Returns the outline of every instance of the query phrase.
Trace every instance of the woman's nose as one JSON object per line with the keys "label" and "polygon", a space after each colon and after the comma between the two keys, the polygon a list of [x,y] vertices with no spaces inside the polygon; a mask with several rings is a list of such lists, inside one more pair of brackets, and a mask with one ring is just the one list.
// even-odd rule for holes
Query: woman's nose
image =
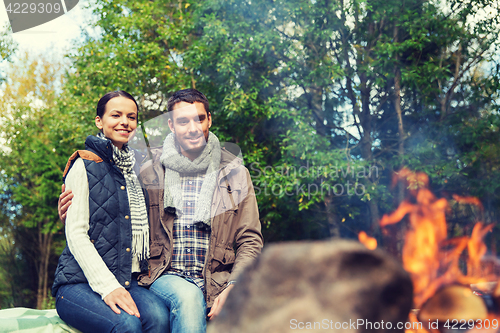
{"label": "woman's nose", "polygon": [[121,124],[124,126],[128,126],[128,124],[129,122],[127,117],[125,116],[126,117],[121,117]]}

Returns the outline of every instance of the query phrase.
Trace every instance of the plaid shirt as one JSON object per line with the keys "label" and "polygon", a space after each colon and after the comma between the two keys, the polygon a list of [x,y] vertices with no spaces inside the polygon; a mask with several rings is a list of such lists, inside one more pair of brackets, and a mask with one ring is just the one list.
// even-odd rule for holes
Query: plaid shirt
{"label": "plaid shirt", "polygon": [[196,174],[180,174],[184,214],[179,218],[175,218],[173,228],[173,238],[174,242],[171,267],[166,273],[180,276],[192,281],[205,293],[204,279],[202,275],[206,254],[208,250],[211,229],[207,226],[201,223],[194,225],[193,221],[196,204],[204,179],[206,173],[200,173]]}

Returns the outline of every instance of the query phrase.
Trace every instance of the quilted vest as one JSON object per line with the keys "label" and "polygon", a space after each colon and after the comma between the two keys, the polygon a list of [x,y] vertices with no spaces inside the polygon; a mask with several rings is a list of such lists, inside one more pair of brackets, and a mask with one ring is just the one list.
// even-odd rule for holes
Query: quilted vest
{"label": "quilted vest", "polygon": [[[130,212],[125,180],[121,171],[113,162],[113,154],[112,143],[93,136],[88,136],[85,143],[86,150],[75,152],[70,158],[66,167],[63,178],[64,179],[77,157],[82,157],[87,173],[89,188],[89,229],[88,234],[97,251],[109,269],[123,287],[128,288],[132,277],[131,272],[132,260],[131,251],[126,249],[131,248],[132,238]],[[52,294],[55,298],[59,286],[67,284],[87,283],[85,276],[79,265],[67,246],[62,253],[56,270],[54,283],[52,287]],[[139,166],[144,156],[136,152],[136,164],[134,168],[137,175],[139,171]]]}

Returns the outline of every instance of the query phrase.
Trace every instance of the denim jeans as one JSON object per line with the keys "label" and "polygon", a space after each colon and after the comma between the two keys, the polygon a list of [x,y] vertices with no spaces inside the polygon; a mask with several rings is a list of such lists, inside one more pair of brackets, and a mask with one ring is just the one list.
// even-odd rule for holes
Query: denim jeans
{"label": "denim jeans", "polygon": [[59,315],[65,322],[83,332],[95,333],[104,332],[122,333],[137,332],[166,333],[169,331],[168,311],[162,301],[145,288],[138,286],[137,281],[132,281],[129,291],[140,313],[140,318],[128,314],[120,308],[121,313],[117,314],[102,300],[100,295],[94,292],[87,283],[71,284],[61,286],[58,291],[56,298],[56,308]]}
{"label": "denim jeans", "polygon": [[164,274],[157,279],[150,287],[150,291],[163,300],[170,312],[170,323],[171,333],[206,333],[206,304],[204,296],[201,290],[193,283],[179,276],[174,275]]}

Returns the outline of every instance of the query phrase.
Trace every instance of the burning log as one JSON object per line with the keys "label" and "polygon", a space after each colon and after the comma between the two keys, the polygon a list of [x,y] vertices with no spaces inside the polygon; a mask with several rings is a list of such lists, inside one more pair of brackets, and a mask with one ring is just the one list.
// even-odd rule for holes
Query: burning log
{"label": "burning log", "polygon": [[474,294],[470,288],[458,285],[451,285],[443,288],[434,294],[421,308],[418,317],[421,322],[438,322],[442,325],[453,320],[469,322],[470,320],[474,321],[487,319],[488,311],[486,305],[481,297]]}
{"label": "burning log", "polygon": [[[500,285],[493,292],[493,297],[496,301],[496,305],[486,296],[476,296],[485,294],[484,286],[491,281],[497,281],[498,276],[495,265],[485,265],[483,259],[487,251],[483,238],[494,227],[477,221],[470,236],[447,238],[447,226],[445,216],[450,206],[444,198],[439,199],[428,189],[429,179],[424,173],[412,172],[403,168],[394,178],[394,183],[402,180],[406,182],[410,197],[399,205],[397,210],[390,214],[384,215],[380,222],[381,227],[399,223],[406,217],[410,227],[405,236],[402,258],[405,270],[409,272],[414,285],[414,304],[418,317],[413,312],[410,316],[411,320],[430,324],[426,327],[431,331],[438,330],[442,332],[457,330],[456,323],[460,323],[459,329],[471,329],[477,332],[496,330],[498,326],[498,315],[494,313],[500,303]],[[482,205],[477,198],[465,197],[454,195],[454,200],[460,204],[471,204],[483,209]],[[467,253],[467,271],[463,272],[460,268],[459,261]],[[489,323],[496,322],[496,326],[480,327],[485,321]],[[491,283],[488,287],[490,292],[495,288]],[[406,332],[426,331],[424,328],[416,331],[409,330]],[[360,240],[368,237],[360,235]],[[475,295],[469,286],[475,289]],[[433,328],[431,323],[436,323]]]}
{"label": "burning log", "polygon": [[[480,222],[476,223],[470,237],[447,238],[446,212],[449,208],[447,200],[443,198],[439,199],[428,189],[429,180],[426,174],[402,169],[395,180],[405,180],[410,191],[410,199],[402,202],[396,211],[383,217],[380,222],[381,227],[399,223],[407,216],[410,226],[405,236],[405,242],[402,255],[404,268],[410,273],[414,285],[415,301],[414,307],[419,308],[433,295],[444,286],[456,283],[467,285],[475,283],[493,281],[498,278],[494,275],[490,274],[482,269],[481,260],[487,250],[483,240],[486,234],[492,230],[493,225],[484,225]],[[481,203],[475,198],[453,195],[457,202],[476,205],[482,208]],[[459,258],[466,249],[468,254],[466,275],[459,268]]]}

